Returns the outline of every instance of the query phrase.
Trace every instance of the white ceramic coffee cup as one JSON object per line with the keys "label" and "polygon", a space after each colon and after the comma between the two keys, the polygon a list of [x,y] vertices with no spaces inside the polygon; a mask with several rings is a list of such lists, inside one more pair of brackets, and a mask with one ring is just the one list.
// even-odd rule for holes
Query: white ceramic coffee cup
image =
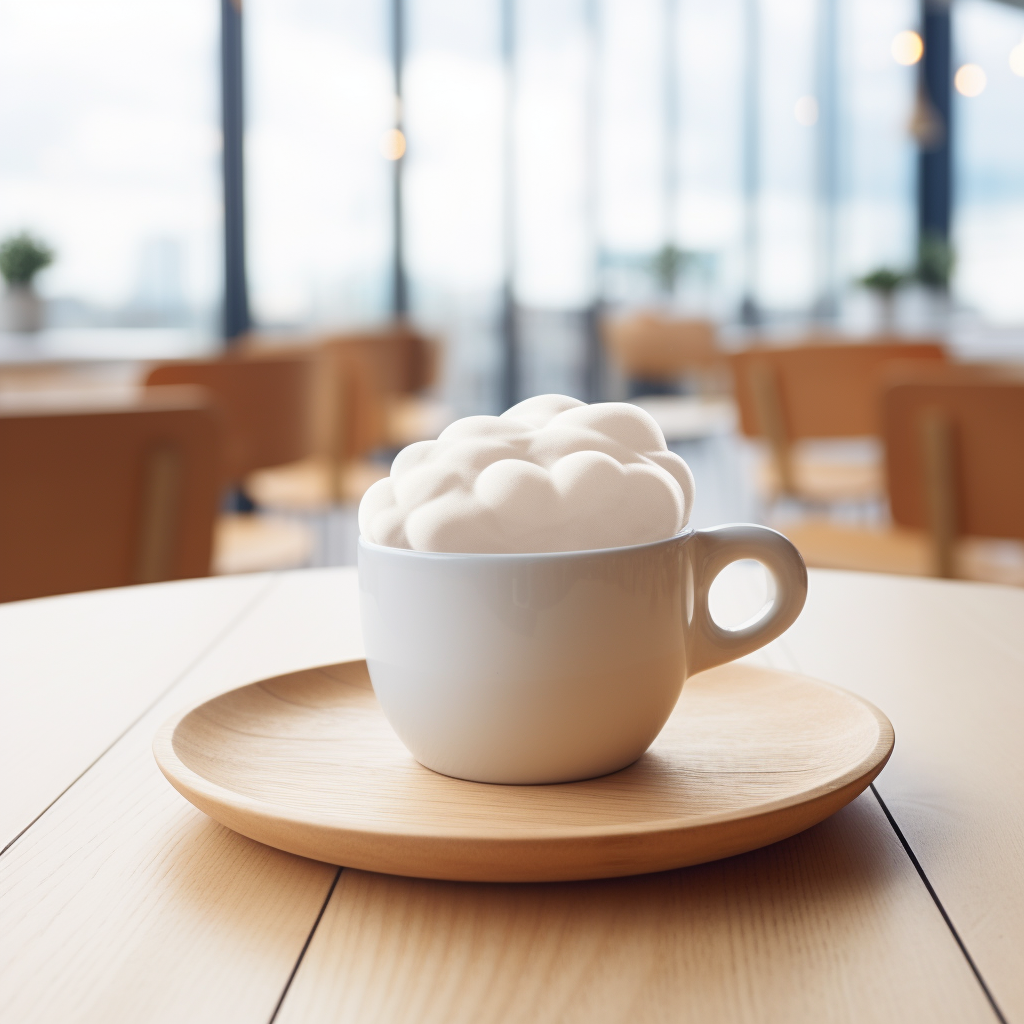
{"label": "white ceramic coffee cup", "polygon": [[[663,541],[626,548],[543,554],[446,554],[385,547],[360,539],[358,556],[363,634],[370,677],[385,716],[416,760],[439,773],[479,782],[517,784],[568,782],[618,771],[641,756],[667,722],[688,676],[756,650],[782,633],[797,618],[806,597],[807,575],[801,555],[783,535],[758,525],[729,525],[701,531],[690,530]],[[775,594],[761,618],[743,628],[727,630],[715,623],[708,609],[709,586],[725,566],[739,559],[760,560],[775,580]]]}

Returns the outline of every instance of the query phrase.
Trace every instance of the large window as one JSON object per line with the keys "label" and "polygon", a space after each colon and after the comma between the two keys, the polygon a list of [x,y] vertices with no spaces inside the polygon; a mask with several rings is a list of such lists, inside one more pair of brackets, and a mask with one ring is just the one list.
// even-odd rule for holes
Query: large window
{"label": "large window", "polygon": [[677,114],[676,197],[673,213],[673,238],[677,247],[690,255],[679,282],[682,302],[688,310],[725,318],[733,317],[744,290],[743,235],[744,87],[747,68],[742,0],[728,0],[710,5],[699,0],[681,0],[678,6],[674,87]]}
{"label": "large window", "polygon": [[408,0],[403,115],[408,143],[404,172],[406,251],[413,315],[446,340],[446,381],[449,398],[467,412],[497,406],[500,353],[499,331],[505,258],[504,191],[504,128],[505,76],[502,58],[502,29],[499,5],[475,0]]}
{"label": "large window", "polygon": [[958,68],[969,64],[981,70],[966,77],[961,73],[954,99],[955,164],[954,177],[954,240],[958,261],[955,279],[955,297],[976,314],[996,323],[1021,323],[1024,319],[1024,91],[1024,12],[989,0],[959,0],[954,9],[954,63]]}
{"label": "large window", "polygon": [[[843,328],[876,328],[877,310],[854,281],[880,266],[910,270],[916,253],[918,153],[910,128],[919,119],[918,66],[894,58],[896,34],[918,28],[919,0],[428,0],[247,0],[244,7],[246,227],[250,303],[256,328],[294,332],[378,322],[391,316],[402,279],[410,314],[445,337],[447,394],[463,412],[498,406],[510,323],[519,342],[520,392],[554,389],[590,395],[595,309],[658,304],[735,323],[745,298],[768,324],[786,329],[834,315]],[[219,333],[223,261],[219,59],[220,3],[209,0],[3,0],[0,17],[0,235],[28,228],[54,245],[59,260],[40,280],[52,325],[68,328],[169,328],[212,340]],[[991,0],[954,0],[954,67],[973,67],[953,98],[955,320],[1008,324],[1024,321],[1024,132],[1024,12]],[[394,63],[403,53],[400,100]]]}
{"label": "large window", "polygon": [[879,267],[910,268],[915,258],[917,150],[910,131],[917,91],[918,66],[898,63],[891,50],[898,34],[917,29],[918,5],[915,0],[843,0],[838,16],[839,74],[837,159],[840,203],[838,246],[840,280],[848,282]]}
{"label": "large window", "polygon": [[391,217],[390,166],[380,147],[393,123],[395,98],[390,53],[390,4],[384,0],[248,0],[244,8],[247,118],[246,146],[248,251],[251,307],[257,327],[317,327],[368,322],[385,316],[390,305]]}
{"label": "large window", "polygon": [[77,328],[116,327],[180,328],[209,337],[216,335],[221,288],[221,204],[219,106],[217,90],[218,7],[205,0],[3,0],[0,17],[0,236],[27,229],[55,248],[58,260],[39,280],[51,325]]}

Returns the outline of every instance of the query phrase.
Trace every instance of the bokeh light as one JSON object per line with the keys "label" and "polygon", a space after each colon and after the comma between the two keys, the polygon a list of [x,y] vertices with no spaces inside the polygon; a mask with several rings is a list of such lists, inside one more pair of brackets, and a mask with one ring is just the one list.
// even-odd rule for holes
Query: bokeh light
{"label": "bokeh light", "polygon": [[964,97],[973,98],[979,96],[984,90],[987,84],[987,77],[984,71],[979,65],[970,63],[962,65],[957,71],[954,80],[955,89]]}
{"label": "bokeh light", "polygon": [[806,95],[799,98],[796,103],[794,109],[794,115],[798,123],[805,127],[811,127],[817,123],[819,115],[819,107],[817,99],[812,95]]}
{"label": "bokeh light", "polygon": [[380,153],[387,159],[393,161],[401,159],[406,150],[406,140],[404,135],[399,129],[392,129],[385,132],[381,138],[380,145]]}
{"label": "bokeh light", "polygon": [[922,38],[916,31],[906,30],[898,33],[893,39],[891,45],[891,52],[894,59],[900,64],[906,66],[911,66],[919,62],[923,56],[924,46]]}
{"label": "bokeh light", "polygon": [[1024,38],[1021,42],[1010,50],[1009,63],[1011,71],[1017,76],[1024,77]]}

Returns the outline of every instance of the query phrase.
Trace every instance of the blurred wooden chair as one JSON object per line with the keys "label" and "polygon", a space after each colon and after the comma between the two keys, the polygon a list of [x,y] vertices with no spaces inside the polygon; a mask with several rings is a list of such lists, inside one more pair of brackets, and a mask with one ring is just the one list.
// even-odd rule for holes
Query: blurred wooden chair
{"label": "blurred wooden chair", "polygon": [[72,592],[209,575],[214,525],[221,497],[221,450],[223,433],[220,415],[205,395],[193,389],[168,388],[117,403],[37,401],[30,405],[2,404],[0,415],[0,602]]}
{"label": "blurred wooden chair", "polygon": [[1024,585],[1024,434],[1024,376],[965,368],[952,368],[945,374],[926,371],[919,380],[894,383],[883,395],[883,409],[888,481],[893,527],[886,529],[852,528],[826,522],[799,523],[784,529],[812,566],[983,580]]}
{"label": "blurred wooden chair", "polygon": [[[947,357],[941,344],[932,341],[884,342],[812,343],[788,347],[754,347],[729,355],[743,435],[765,441],[769,457],[761,473],[760,488],[769,501],[790,497],[816,505],[877,500],[885,494],[880,452],[881,420],[880,397],[885,374],[898,364],[942,363]],[[846,458],[819,442],[859,438],[863,449]]]}
{"label": "blurred wooden chair", "polygon": [[[313,369],[309,358],[302,355],[251,360],[233,355],[218,359],[178,361],[157,366],[146,376],[146,388],[187,384],[204,388],[222,412],[224,423],[223,484],[245,491],[245,482],[253,471],[292,462],[307,455],[311,446],[311,416],[313,392]],[[247,572],[300,567],[310,562],[314,544],[313,534],[308,525],[293,519],[247,512],[223,513],[217,524],[214,566],[217,573]]]}
{"label": "blurred wooden chair", "polygon": [[717,328],[713,321],[699,318],[668,318],[647,311],[622,317],[611,317],[602,322],[602,332],[605,346],[610,356],[630,383],[631,398],[644,394],[664,394],[678,389],[681,378],[690,377],[696,381],[700,391],[721,391],[713,385],[721,375],[724,357],[717,344]]}
{"label": "blurred wooden chair", "polygon": [[433,383],[437,373],[438,345],[416,330],[402,323],[381,330],[347,333],[324,337],[308,350],[315,367],[316,393],[314,402],[312,455],[291,465],[253,473],[246,483],[255,500],[266,507],[318,513],[340,504],[357,503],[370,485],[390,471],[387,462],[370,458],[373,454],[392,452],[416,441],[433,438],[451,421],[443,409],[423,398],[422,392]]}

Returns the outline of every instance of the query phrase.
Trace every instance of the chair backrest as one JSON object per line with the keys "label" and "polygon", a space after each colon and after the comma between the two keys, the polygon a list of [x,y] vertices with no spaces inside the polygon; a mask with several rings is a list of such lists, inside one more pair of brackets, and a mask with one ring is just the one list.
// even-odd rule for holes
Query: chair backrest
{"label": "chair backrest", "polygon": [[[751,438],[781,432],[787,442],[805,438],[851,437],[881,434],[881,392],[886,375],[896,363],[939,362],[946,358],[944,347],[936,341],[810,344],[781,348],[759,347],[733,353],[730,357],[743,434]],[[773,418],[780,420],[775,424],[764,422]]]}
{"label": "chair backrest", "polygon": [[338,334],[322,339],[319,349],[319,403],[318,448],[339,464],[359,458],[388,443],[388,416],[393,399],[421,391],[433,382],[437,371],[438,345],[407,325],[399,324],[381,330]]}
{"label": "chair backrest", "polygon": [[221,410],[224,420],[224,470],[226,482],[237,484],[251,471],[297,461],[310,452],[312,391],[314,367],[307,354],[286,357],[244,358],[233,356],[218,359],[178,361],[156,366],[146,377],[146,386],[193,385],[205,388]]}
{"label": "chair backrest", "polygon": [[221,495],[221,420],[206,396],[194,389],[155,389],[134,402],[0,407],[0,602],[85,590],[209,575],[214,524]]}
{"label": "chair backrest", "polygon": [[889,491],[893,520],[902,526],[976,537],[1024,538],[1024,378],[967,371],[962,374],[952,373],[945,378],[929,374],[920,380],[895,383],[882,396]]}
{"label": "chair backrest", "polygon": [[714,322],[704,319],[668,319],[649,313],[642,313],[626,317],[610,318],[602,322],[602,333],[606,348],[625,374],[636,379],[659,380],[674,379],[689,370],[710,365],[722,359],[717,344],[717,330]]}

